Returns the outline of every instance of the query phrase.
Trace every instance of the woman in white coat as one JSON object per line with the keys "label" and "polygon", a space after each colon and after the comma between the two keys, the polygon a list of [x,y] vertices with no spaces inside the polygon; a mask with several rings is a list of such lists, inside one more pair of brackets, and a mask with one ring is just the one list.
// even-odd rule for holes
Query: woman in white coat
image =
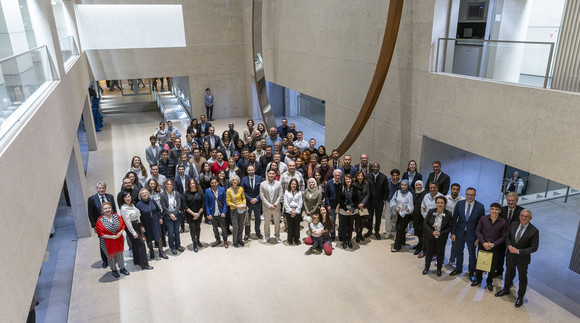
{"label": "woman in white coat", "polygon": [[406,235],[405,230],[412,218],[412,213],[414,209],[413,199],[413,195],[408,188],[408,180],[401,180],[401,189],[395,192],[390,202],[391,210],[392,214],[397,214],[396,230],[396,234],[394,246],[391,250],[393,252],[398,252],[405,243]]}

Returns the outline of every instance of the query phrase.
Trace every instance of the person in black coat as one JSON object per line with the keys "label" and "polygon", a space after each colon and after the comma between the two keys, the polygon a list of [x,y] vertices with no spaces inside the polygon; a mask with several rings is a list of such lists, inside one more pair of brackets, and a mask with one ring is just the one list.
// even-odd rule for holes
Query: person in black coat
{"label": "person in black coat", "polygon": [[415,249],[414,255],[419,255],[420,259],[424,254],[424,242],[423,227],[424,219],[421,212],[421,204],[423,200],[425,195],[429,193],[427,189],[425,191],[423,183],[420,179],[415,182],[415,189],[413,193],[413,200],[414,208],[412,214],[413,228],[415,236],[418,238],[418,243],[412,248]]}
{"label": "person in black coat", "polygon": [[198,248],[204,247],[200,241],[201,224],[203,216],[205,196],[203,190],[200,185],[196,182],[194,178],[189,178],[186,183],[185,195],[183,195],[182,211],[189,226],[193,245],[193,251],[198,253]]}
{"label": "person in black coat", "polygon": [[159,250],[159,255],[161,258],[168,259],[168,256],[164,253],[162,248],[161,229],[162,218],[160,206],[150,197],[150,192],[144,188],[139,191],[140,200],[136,206],[140,213],[140,219],[142,224],[145,229],[145,234],[148,247],[149,247],[151,260],[155,259],[155,255],[153,245],[153,241],[157,242]]}
{"label": "person in black coat", "polygon": [[[509,192],[506,197],[507,201],[507,206],[502,206],[500,213],[500,217],[504,218],[507,222],[509,228],[513,222],[519,222],[519,218],[521,211],[525,209],[517,204],[519,198],[516,192]],[[496,276],[502,276],[504,268],[504,263],[506,251],[506,246],[504,243],[503,246],[497,246],[504,249],[499,252],[504,256],[499,259],[498,270],[496,273]]]}
{"label": "person in black coat", "polygon": [[430,173],[426,183],[436,182],[438,187],[438,191],[443,195],[447,195],[450,187],[450,178],[448,175],[441,171],[441,162],[439,161],[432,162],[433,172]]}
{"label": "person in black coat", "polygon": [[435,198],[436,208],[429,210],[425,219],[424,225],[426,250],[425,254],[425,268],[422,273],[423,275],[427,275],[432,259],[434,253],[437,257],[437,276],[440,277],[445,253],[445,248],[449,234],[451,231],[453,222],[453,218],[451,212],[445,209],[447,201],[445,197],[439,196]]}
{"label": "person in black coat", "polygon": [[367,175],[367,182],[369,183],[370,195],[369,201],[367,205],[368,211],[367,221],[366,225],[368,232],[363,236],[367,238],[371,236],[373,227],[373,216],[375,221],[374,228],[375,232],[375,236],[377,240],[381,239],[379,232],[385,201],[387,200],[389,193],[388,182],[388,178],[381,172],[379,163],[375,162],[372,166],[372,172]]}
{"label": "person in black coat", "polygon": [[354,217],[357,216],[359,211],[358,206],[360,202],[359,193],[359,189],[353,185],[353,177],[348,173],[344,178],[344,184],[340,193],[338,210],[340,223],[343,223],[342,241],[342,245],[345,250],[348,245],[349,248],[353,249],[352,237]]}
{"label": "person in black coat", "polygon": [[510,230],[506,238],[506,243],[508,251],[506,255],[506,272],[504,286],[502,290],[495,294],[496,297],[499,297],[510,294],[510,290],[517,269],[519,276],[519,285],[517,298],[515,303],[515,307],[519,307],[523,305],[523,300],[527,287],[527,273],[528,267],[531,261],[531,254],[537,251],[539,244],[539,230],[533,225],[530,222],[532,218],[532,211],[525,209],[520,212],[520,223],[514,222],[511,225]]}
{"label": "person in black coat", "polygon": [[[94,228],[98,219],[101,215],[101,209],[102,203],[107,202],[111,204],[113,213],[117,213],[115,201],[112,195],[106,193],[107,184],[103,182],[99,182],[96,186],[97,190],[97,194],[93,195],[89,197],[87,202],[88,210],[88,215],[90,223],[92,228]],[[102,261],[102,267],[105,268],[108,266],[108,258],[107,256],[99,245],[100,252]]]}
{"label": "person in black coat", "polygon": [[409,190],[413,192],[414,192],[415,183],[420,180],[422,181],[422,174],[420,174],[417,170],[417,165],[415,161],[416,160],[411,160],[410,162],[409,160],[407,171],[403,174],[402,179],[405,180],[405,179],[409,181]]}

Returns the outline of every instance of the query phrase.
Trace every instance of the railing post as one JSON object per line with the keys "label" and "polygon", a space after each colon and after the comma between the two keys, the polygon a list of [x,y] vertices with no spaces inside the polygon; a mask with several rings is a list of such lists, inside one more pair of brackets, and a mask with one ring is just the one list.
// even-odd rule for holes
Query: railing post
{"label": "railing post", "polygon": [[547,182],[545,194],[544,198],[547,198],[549,187],[551,181],[549,179]]}
{"label": "railing post", "polygon": [[567,203],[569,195],[570,190],[570,186],[567,186],[565,198],[564,202]]}

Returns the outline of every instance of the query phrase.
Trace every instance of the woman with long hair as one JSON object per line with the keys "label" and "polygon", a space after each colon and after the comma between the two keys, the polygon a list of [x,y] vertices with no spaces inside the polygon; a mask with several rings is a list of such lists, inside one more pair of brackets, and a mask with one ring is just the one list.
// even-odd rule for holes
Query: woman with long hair
{"label": "woman with long hair", "polygon": [[240,139],[238,139],[235,143],[235,151],[240,152],[238,153],[243,154],[242,151],[244,150],[245,146],[244,142]]}
{"label": "woman with long hair", "polygon": [[415,160],[410,160],[408,164],[407,171],[403,174],[402,179],[404,179],[408,180],[409,184],[409,190],[413,192],[414,192],[415,184],[417,181],[422,180],[422,176],[417,170],[417,164]]}
{"label": "woman with long hair", "polygon": [[396,192],[391,199],[390,203],[391,213],[397,215],[396,228],[396,233],[394,246],[391,250],[391,252],[398,252],[405,243],[406,239],[406,233],[405,231],[412,218],[412,213],[414,209],[413,194],[409,189],[409,184],[408,180],[401,180],[401,189]]}
{"label": "woman with long hair", "polygon": [[257,131],[261,132],[260,133],[260,137],[262,138],[266,138],[268,135],[267,131],[264,124],[263,123],[259,123],[257,127]]}
{"label": "woman with long hair", "polygon": [[[132,171],[130,171],[126,173],[125,177],[127,177],[131,180],[132,186],[138,190],[142,188],[143,188],[138,178],[138,174]],[[123,188],[122,191],[124,190]]]}
{"label": "woman with long hair", "polygon": [[214,178],[214,174],[210,171],[210,167],[209,163],[205,162],[203,162],[201,166],[201,171],[199,174],[198,180],[201,187],[204,191],[212,185],[210,183],[212,178]]}
{"label": "woman with long hair", "polygon": [[112,271],[112,275],[116,278],[120,277],[116,267],[118,266],[122,274],[129,275],[130,273],[125,269],[123,253],[124,249],[123,231],[125,228],[125,224],[122,218],[117,214],[112,212],[112,208],[109,202],[103,203],[101,208],[102,214],[97,221],[95,226],[95,230],[100,239],[100,245],[102,250],[108,257],[108,263]]}
{"label": "woman with long hair", "polygon": [[230,179],[235,175],[241,178],[243,177],[242,170],[237,166],[236,165],[236,161],[234,157],[230,157],[228,160],[228,165],[225,171],[226,175],[226,178]]}
{"label": "woman with long hair", "polygon": [[342,188],[342,192],[340,193],[339,204],[336,211],[339,215],[340,221],[343,226],[343,241],[342,246],[345,250],[347,246],[352,249],[353,248],[352,239],[354,216],[358,216],[359,209],[358,208],[360,201],[358,190],[353,184],[353,177],[349,174],[344,175],[344,184]]}
{"label": "woman with long hair", "polygon": [[193,138],[197,136],[198,129],[197,131],[198,121],[196,118],[193,118],[190,123],[186,131],[186,134],[191,134]]}
{"label": "woman with long hair", "polygon": [[186,187],[182,205],[184,214],[189,225],[190,233],[192,240],[194,252],[198,252],[198,248],[204,247],[200,241],[201,223],[203,218],[205,197],[204,192],[194,178],[189,178],[186,183]]}
{"label": "woman with long hair", "polygon": [[364,174],[362,171],[358,171],[355,175],[355,180],[353,184],[358,190],[359,196],[359,205],[358,203],[359,214],[355,216],[355,220],[356,242],[358,243],[361,241],[365,241],[364,234],[363,236],[362,231],[365,226],[364,220],[365,220],[368,213],[367,208],[367,204],[369,200],[370,196],[370,184],[368,183]]}
{"label": "woman with long hair", "polygon": [[132,159],[131,164],[128,171],[136,173],[140,186],[139,188],[145,186],[145,182],[148,175],[146,168],[141,161],[141,158],[138,156],[134,156]]}
{"label": "woman with long hair", "polygon": [[303,210],[305,215],[302,219],[310,224],[312,221],[312,217],[319,214],[319,210],[322,203],[322,193],[319,188],[314,177],[308,180],[307,187],[303,194],[303,203],[304,205]]}
{"label": "woman with long hair", "polygon": [[300,222],[302,221],[301,214],[303,203],[302,194],[299,187],[298,181],[294,178],[292,178],[289,183],[287,189],[284,193],[284,209],[285,219],[287,219],[288,234],[287,239],[289,245],[300,245]]}
{"label": "woman with long hair", "polygon": [[149,248],[151,261],[155,257],[153,242],[156,242],[159,250],[159,257],[166,259],[168,259],[163,250],[161,224],[163,221],[160,206],[151,197],[150,191],[144,188],[140,190],[139,195],[140,200],[136,206],[140,213],[140,219],[145,229],[145,233],[147,244]]}
{"label": "woman with long hair", "polygon": [[247,122],[247,128],[243,130],[243,135],[242,137],[245,143],[249,143],[248,142],[247,138],[253,136],[255,130],[254,127],[254,121],[250,119]]}
{"label": "woman with long hair", "polygon": [[318,148],[318,162],[319,164],[321,160],[324,156],[328,157],[325,146],[321,145]]}
{"label": "woman with long hair", "polygon": [[275,180],[279,181],[280,179],[280,173],[278,167],[278,163],[277,163],[273,161],[273,162],[270,163],[270,167],[269,167],[266,172],[267,174],[270,170],[274,170],[276,174],[275,179]]}
{"label": "woman with long hair", "polygon": [[133,260],[134,264],[139,266],[145,270],[149,270],[153,269],[148,262],[146,246],[141,236],[145,231],[145,229],[142,225],[140,219],[141,214],[138,208],[133,204],[132,199],[131,192],[125,192],[123,195],[123,204],[120,209],[120,213],[126,225],[126,233],[131,242],[133,253]]}
{"label": "woman with long hair", "polygon": [[163,210],[163,219],[166,224],[168,236],[169,244],[172,254],[176,255],[177,251],[182,252],[186,249],[181,246],[180,239],[181,209],[182,197],[174,188],[175,187],[174,180],[169,179],[164,182],[164,192],[161,193],[161,203]]}
{"label": "woman with long hair", "polygon": [[202,146],[201,153],[201,157],[205,158],[207,160],[211,158],[211,147],[209,141],[204,141]]}

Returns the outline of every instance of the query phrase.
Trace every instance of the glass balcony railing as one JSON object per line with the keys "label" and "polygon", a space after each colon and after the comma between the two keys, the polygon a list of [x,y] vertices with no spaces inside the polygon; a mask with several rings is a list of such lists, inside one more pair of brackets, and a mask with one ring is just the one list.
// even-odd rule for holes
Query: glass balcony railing
{"label": "glass balcony railing", "polygon": [[17,55],[12,56],[0,60],[0,140],[22,116],[43,91],[43,89],[58,78],[46,46],[42,46]]}
{"label": "glass balcony railing", "polygon": [[75,40],[73,36],[71,35],[59,40],[62,58],[64,63],[65,67],[68,65],[67,63],[70,59],[74,57],[79,56],[79,51]]}
{"label": "glass balcony railing", "polygon": [[548,88],[550,84],[554,50],[554,43],[548,42],[514,41],[444,38],[439,38],[438,41],[435,62],[435,72],[458,74],[503,82]]}

